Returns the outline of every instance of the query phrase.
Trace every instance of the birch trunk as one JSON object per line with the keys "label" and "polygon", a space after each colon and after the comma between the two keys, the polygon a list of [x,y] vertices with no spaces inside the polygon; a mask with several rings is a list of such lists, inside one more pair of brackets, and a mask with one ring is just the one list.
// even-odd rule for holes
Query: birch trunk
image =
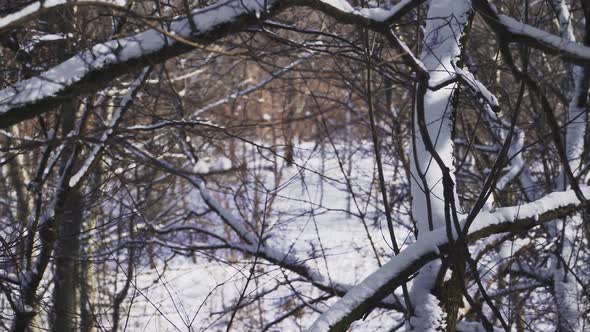
{"label": "birch trunk", "polygon": [[[83,217],[83,197],[78,188],[72,188],[65,192],[63,201],[59,208],[60,212],[55,216],[62,219],[57,221],[58,227],[58,235],[55,245],[55,253],[54,262],[55,266],[53,304],[53,311],[51,319],[51,329],[56,332],[67,332],[75,330],[75,323],[77,315],[77,303],[78,267],[80,247],[80,236]],[[74,9],[64,9],[53,13],[49,13],[47,19],[50,29],[56,29],[56,31],[65,32],[73,30],[75,25],[74,20],[75,16]],[[76,129],[76,115],[78,107],[78,100],[74,98],[64,101],[61,105],[62,134],[64,137]],[[76,158],[77,149],[74,141],[68,143],[64,150],[64,156],[62,170],[66,168],[70,158]],[[68,56],[65,48],[59,48],[56,53],[59,58],[63,60]]]}
{"label": "birch trunk", "polygon": [[[578,288],[574,278],[568,270],[567,265],[573,253],[573,241],[576,233],[572,230],[573,225],[582,223],[580,214],[561,220],[555,220],[548,225],[549,232],[552,237],[561,237],[561,245],[550,263],[553,277],[553,286],[558,316],[558,327],[559,331],[575,332],[580,331],[580,314],[578,304]],[[572,87],[570,95],[570,102],[568,106],[565,146],[566,155],[570,168],[575,176],[580,168],[582,156],[584,151],[584,142],[587,118],[588,78],[588,69],[580,66],[573,66],[568,68],[572,82],[568,85]],[[560,36],[567,41],[577,42],[572,25],[572,16],[565,0],[552,0],[551,4],[556,14],[560,28]],[[569,184],[562,168],[556,186],[558,190],[565,190]]]}
{"label": "birch trunk", "polygon": [[[81,194],[77,188],[71,188],[66,195],[63,206],[63,212],[59,215],[63,219],[59,221],[58,236],[56,243],[55,252],[54,301],[53,306],[54,310],[52,320],[52,330],[56,332],[68,332],[74,330],[75,322],[77,315],[77,308],[76,304],[77,296],[78,273],[79,269],[78,265],[79,259],[81,226],[83,217],[83,199]],[[62,109],[63,132],[68,133],[75,128],[75,105],[68,105]],[[75,153],[72,148],[66,148],[68,153],[64,154],[69,157],[71,153]]]}
{"label": "birch trunk", "polygon": [[[461,54],[461,37],[467,25],[471,11],[471,2],[467,0],[443,0],[441,1],[432,1],[429,6],[423,49],[420,59],[430,74],[430,86],[445,79],[453,72],[452,62],[456,62]],[[418,236],[434,229],[445,227],[445,214],[444,190],[442,180],[443,172],[426,148],[425,141],[421,134],[415,118],[413,157],[411,161],[411,171],[414,177],[411,183],[412,203],[412,213],[418,227]],[[454,121],[454,113],[453,100],[456,84],[451,84],[437,91],[427,91],[424,100],[424,109],[428,133],[436,151],[450,171],[453,182],[454,180],[454,147],[452,136]],[[419,331],[431,331],[444,330],[446,317],[434,292],[436,279],[442,262],[437,260],[426,265],[415,279],[411,291],[411,296],[414,307],[414,317],[411,318],[408,330]],[[457,202],[456,191],[454,197]]]}

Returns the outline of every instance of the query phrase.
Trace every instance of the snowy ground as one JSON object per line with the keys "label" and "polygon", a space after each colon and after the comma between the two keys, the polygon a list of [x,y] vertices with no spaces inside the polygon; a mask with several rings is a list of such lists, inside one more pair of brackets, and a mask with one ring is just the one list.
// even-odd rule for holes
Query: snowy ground
{"label": "snowy ground", "polygon": [[[357,195],[355,204],[346,190],[346,180],[332,149],[328,147],[323,155],[310,144],[303,144],[296,149],[298,167],[285,168],[269,222],[272,236],[270,241],[278,247],[295,252],[298,258],[304,260],[311,259],[310,264],[334,281],[354,285],[379,267],[374,252],[367,239],[367,232],[360,218],[346,212],[349,205],[353,214],[364,214],[368,230],[383,263],[391,251],[385,239],[388,235],[384,218],[375,221],[375,203],[376,185],[373,181],[375,171],[370,145],[361,143],[352,157],[352,171],[349,179]],[[135,282],[135,295],[127,324],[128,331],[217,331],[224,330],[230,315],[219,315],[223,308],[231,307],[243,288],[252,260],[230,259],[225,263],[200,257],[196,259],[177,257],[168,262],[164,273],[164,262],[160,261],[154,270],[147,266],[140,270]],[[256,316],[262,314],[268,322],[281,314],[279,305],[289,300],[281,296],[288,296],[292,293],[287,287],[269,295],[252,310],[245,309],[244,315]],[[262,262],[258,266],[257,275],[264,275],[249,285],[246,294],[253,294],[269,287],[285,276],[281,270]],[[297,331],[310,325],[316,314],[307,314],[295,319],[289,319],[274,327],[269,331]],[[377,331],[383,322],[390,321],[391,317],[380,317],[376,311],[357,331]],[[259,330],[258,317],[248,317],[255,322],[248,326],[240,321],[234,324],[234,331]],[[408,240],[409,231],[401,227],[398,232],[398,244]],[[388,166],[386,175],[387,181],[401,181],[393,178],[392,166]],[[323,250],[326,260],[309,258],[311,252],[320,257]],[[324,311],[327,307],[321,304],[316,307]],[[345,159],[343,167],[346,173],[348,165]],[[340,157],[345,157],[343,152],[339,152]],[[162,278],[155,282],[160,273]],[[269,183],[274,182],[268,175]]]}

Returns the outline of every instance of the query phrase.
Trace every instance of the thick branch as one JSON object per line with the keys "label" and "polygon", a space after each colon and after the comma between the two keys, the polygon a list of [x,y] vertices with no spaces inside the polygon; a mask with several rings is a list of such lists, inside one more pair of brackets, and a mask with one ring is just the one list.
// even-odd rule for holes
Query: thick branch
{"label": "thick branch", "polygon": [[[192,12],[191,17],[185,16],[174,19],[167,31],[156,27],[132,36],[102,43],[80,53],[51,69],[33,78],[19,82],[0,91],[0,128],[4,128],[48,111],[64,100],[97,90],[122,75],[149,65],[159,63],[194,49],[202,45],[207,45],[229,34],[240,31],[246,27],[262,23],[266,17],[275,15],[287,8],[295,6],[305,6],[317,9],[335,18],[340,22],[361,25],[377,30],[383,30],[425,0],[405,0],[389,9],[377,8],[367,9],[353,8],[345,0],[337,1],[309,0],[300,1],[290,0],[226,0]],[[191,29],[190,18],[195,23],[197,31]]]}
{"label": "thick branch", "polygon": [[[446,253],[448,249],[448,240],[445,229],[437,229],[431,232],[421,235],[419,240],[412,244],[367,278],[348,292],[345,296],[320,316],[310,328],[308,332],[335,331],[346,331],[352,322],[362,317],[367,310],[375,303],[391,293],[424,265],[430,261]],[[528,230],[535,226],[551,220],[569,215],[580,210],[584,207],[579,201],[573,191],[552,193],[534,202],[519,206],[500,208],[493,212],[481,212],[476,218],[469,230],[466,241],[471,242],[496,234],[508,232],[516,233]],[[586,195],[590,194],[590,187],[582,187],[583,191]]]}
{"label": "thick branch", "polygon": [[487,0],[473,0],[474,7],[478,13],[483,19],[494,31],[499,38],[509,42],[518,42],[552,55],[557,55],[569,62],[581,65],[587,65],[590,61],[590,48],[579,43],[562,38],[558,36],[526,24],[506,15],[498,13],[495,7],[490,4]]}
{"label": "thick branch", "polygon": [[[324,0],[269,0],[265,1],[249,0],[225,0],[201,9],[195,10],[190,17],[184,16],[174,19],[168,30],[154,28],[132,36],[98,44],[34,78],[19,82],[0,91],[0,128],[4,128],[48,111],[65,99],[94,91],[110,83],[114,78],[149,65],[159,63],[194,49],[201,45],[207,45],[229,34],[240,31],[246,27],[257,24],[289,7],[302,6],[313,8],[331,16],[341,23],[354,24],[383,32],[393,23],[425,0],[404,0],[390,8],[354,8],[345,0],[328,1]],[[566,41],[559,37],[520,22],[507,16],[499,14],[484,0],[475,0],[474,4],[480,14],[497,33],[510,41],[521,42],[550,54],[557,54],[572,62],[582,64],[590,62],[590,48],[577,43]],[[21,19],[9,15],[0,19],[0,26],[11,26]],[[26,7],[29,11],[28,15],[14,14],[19,16],[35,15],[35,7]],[[195,23],[197,31],[192,30],[189,18]],[[95,3],[107,4],[109,1],[103,0]],[[67,2],[57,1],[61,6]]]}
{"label": "thick branch", "polygon": [[0,12],[2,16],[0,19],[0,33],[4,32],[18,25],[23,24],[39,16],[48,10],[55,9],[67,6],[77,6],[86,5],[107,7],[116,9],[123,8],[128,0],[53,0],[51,1],[30,1],[30,3],[26,5],[20,5],[19,3],[6,9],[0,7]]}

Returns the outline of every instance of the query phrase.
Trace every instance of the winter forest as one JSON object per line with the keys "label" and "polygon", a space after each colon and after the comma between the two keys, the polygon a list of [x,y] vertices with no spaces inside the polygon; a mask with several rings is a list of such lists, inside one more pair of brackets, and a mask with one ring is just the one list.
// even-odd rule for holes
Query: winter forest
{"label": "winter forest", "polygon": [[310,331],[586,332],[590,331],[590,135],[588,114],[590,79],[590,0],[0,0],[0,331],[28,332],[175,331]]}

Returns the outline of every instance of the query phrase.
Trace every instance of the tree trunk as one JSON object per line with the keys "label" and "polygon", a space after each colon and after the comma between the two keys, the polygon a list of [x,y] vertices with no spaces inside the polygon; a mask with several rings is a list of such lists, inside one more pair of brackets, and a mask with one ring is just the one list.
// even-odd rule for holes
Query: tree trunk
{"label": "tree trunk", "polygon": [[[52,330],[56,332],[67,332],[75,330],[75,322],[77,314],[77,308],[76,304],[78,279],[77,278],[79,269],[78,265],[80,248],[80,236],[83,217],[83,199],[81,193],[75,188],[71,188],[67,193],[65,198],[63,207],[62,220],[58,221],[58,237],[56,243],[55,251],[54,302],[53,306],[54,310],[52,320]],[[75,128],[76,116],[76,109],[74,101],[66,104],[62,108],[62,125],[63,135],[66,135]],[[65,156],[69,156],[74,152],[73,145],[67,148]]]}
{"label": "tree trunk", "polygon": [[[471,11],[471,2],[467,0],[443,0],[430,2],[425,32],[425,37],[421,60],[430,75],[430,83],[438,82],[449,77],[449,70],[453,70],[453,63],[457,62],[461,53],[460,39],[467,25]],[[416,110],[414,126],[413,158],[411,158],[411,171],[414,176],[411,184],[413,217],[417,224],[418,236],[434,229],[445,227],[445,208],[443,179],[443,171],[427,150],[426,139],[420,132]],[[456,84],[451,84],[437,91],[427,91],[424,97],[424,110],[428,134],[436,151],[449,171],[454,183],[454,144],[452,138],[452,132],[454,124],[454,109],[453,100]],[[411,318],[408,330],[421,331],[436,331],[445,330],[446,320],[444,312],[438,298],[434,295],[437,277],[441,266],[441,260],[435,260],[421,269],[419,274],[414,280],[411,292],[412,303],[414,307],[414,317]],[[456,202],[458,202],[455,190],[453,195]]]}
{"label": "tree trunk", "polygon": [[[96,280],[95,275],[96,271],[94,263],[89,260],[89,257],[94,253],[94,249],[93,241],[88,241],[82,248],[84,256],[81,260],[80,265],[80,311],[81,315],[80,328],[82,332],[94,332],[94,311],[92,306],[96,304]],[[96,215],[93,214],[89,219],[86,229],[91,230],[95,228],[97,219]]]}

